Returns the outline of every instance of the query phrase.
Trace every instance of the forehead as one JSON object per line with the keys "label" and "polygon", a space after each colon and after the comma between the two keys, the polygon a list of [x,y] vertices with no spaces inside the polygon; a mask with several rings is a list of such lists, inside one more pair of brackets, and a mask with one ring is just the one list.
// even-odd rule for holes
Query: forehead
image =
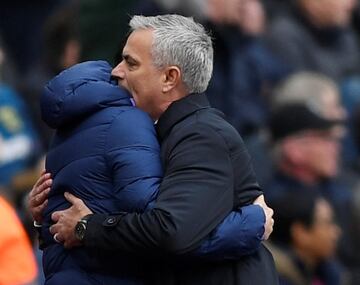
{"label": "forehead", "polygon": [[132,32],[129,36],[125,45],[123,49],[123,55],[129,55],[134,58],[137,59],[141,58],[145,56],[150,56],[151,54],[151,50],[153,39],[153,32],[150,30],[140,29]]}

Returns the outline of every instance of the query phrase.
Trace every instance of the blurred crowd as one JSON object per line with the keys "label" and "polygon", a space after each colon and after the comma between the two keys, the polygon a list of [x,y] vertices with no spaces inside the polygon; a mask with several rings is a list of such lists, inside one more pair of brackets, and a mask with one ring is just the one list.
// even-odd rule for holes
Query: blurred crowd
{"label": "blurred crowd", "polygon": [[44,84],[61,71],[81,61],[104,59],[115,65],[121,60],[121,50],[128,28],[129,15],[138,14],[149,15],[177,13],[193,17],[205,25],[213,39],[215,53],[213,77],[207,92],[209,99],[213,106],[221,110],[242,136],[253,158],[253,164],[267,201],[275,212],[274,232],[268,245],[274,256],[282,285],[321,285],[360,284],[360,153],[360,0],[105,0],[74,0],[32,1],[14,0],[0,2],[0,285],[42,284],[41,265],[41,254],[38,250],[32,222],[24,204],[25,197],[44,167],[43,157],[51,140],[52,131],[40,120],[39,100]]}

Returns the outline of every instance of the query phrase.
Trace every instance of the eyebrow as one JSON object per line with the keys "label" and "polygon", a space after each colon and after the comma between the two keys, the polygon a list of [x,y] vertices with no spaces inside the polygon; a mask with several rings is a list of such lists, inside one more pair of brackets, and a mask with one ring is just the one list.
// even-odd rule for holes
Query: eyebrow
{"label": "eyebrow", "polygon": [[128,61],[132,61],[136,63],[138,63],[138,61],[134,58],[128,54],[124,53],[122,55],[123,59],[127,61],[128,63]]}

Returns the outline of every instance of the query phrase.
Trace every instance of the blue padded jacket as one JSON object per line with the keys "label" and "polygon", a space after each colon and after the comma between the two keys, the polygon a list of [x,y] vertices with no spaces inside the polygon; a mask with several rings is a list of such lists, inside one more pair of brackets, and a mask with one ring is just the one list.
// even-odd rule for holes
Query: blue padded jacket
{"label": "blue padded jacket", "polygon": [[69,203],[65,199],[63,195],[65,191],[69,191],[78,197],[84,200],[85,204],[94,212],[101,213],[115,213],[120,211],[135,212],[143,211],[150,201],[154,200],[163,174],[159,154],[159,147],[152,121],[147,114],[133,106],[127,92],[119,88],[116,83],[111,80],[111,68],[105,61],[81,63],[63,72],[48,83],[41,99],[42,118],[51,127],[56,129],[56,133],[46,159],[46,170],[53,175],[53,185],[49,195],[49,203],[44,212],[44,225],[42,231],[42,237],[45,242],[44,259],[44,268],[48,279],[56,272],[63,271],[72,266],[76,269],[80,264],[83,269],[94,269],[108,267],[104,264],[111,264],[111,260],[107,255],[104,259],[96,253],[88,252],[82,249],[77,249],[68,251],[55,244],[49,231],[51,223],[51,213],[69,207]]}

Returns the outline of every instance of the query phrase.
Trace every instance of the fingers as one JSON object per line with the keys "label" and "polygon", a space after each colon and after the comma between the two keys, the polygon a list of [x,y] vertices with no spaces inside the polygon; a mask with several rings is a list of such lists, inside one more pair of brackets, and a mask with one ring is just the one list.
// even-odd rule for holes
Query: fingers
{"label": "fingers", "polygon": [[[52,184],[53,181],[47,176],[44,176],[49,178],[44,179],[44,181],[39,185],[32,190],[34,196],[41,194],[44,191],[50,188],[51,188]],[[47,174],[45,175],[49,175],[51,174]]]}
{"label": "fingers", "polygon": [[64,195],[67,201],[69,201],[72,205],[76,205],[83,204],[82,200],[80,199],[68,192],[65,192]]}
{"label": "fingers", "polygon": [[66,248],[72,248],[72,247],[81,245],[81,242],[77,240],[77,239],[74,232],[74,228],[75,226],[72,221],[69,222],[68,218],[70,217],[66,218],[66,214],[62,213],[64,211],[57,211],[59,212],[54,212],[55,218],[59,220],[49,228],[50,233],[53,235],[53,239],[57,242],[62,244]]}
{"label": "fingers", "polygon": [[274,224],[273,213],[274,213],[272,209],[268,207],[267,208],[265,212],[266,218],[265,226],[265,230],[263,238],[265,240],[267,240],[270,236],[273,231]]}
{"label": "fingers", "polygon": [[47,188],[40,193],[33,197],[33,203],[35,206],[39,206],[45,202],[47,200],[48,196],[49,193],[51,189],[49,188]]}
{"label": "fingers", "polygon": [[55,224],[56,225],[54,225],[49,228],[50,232],[53,236],[54,241],[58,243],[63,243],[64,241],[64,240],[59,231],[60,230],[60,226],[59,226]]}
{"label": "fingers", "polygon": [[35,222],[41,223],[42,217],[42,213],[45,208],[48,204],[48,200],[47,199],[50,189],[51,188],[47,188],[41,193],[37,195],[33,196],[29,195],[28,198],[28,207],[31,214]]}
{"label": "fingers", "polygon": [[57,224],[53,224],[55,225],[50,226],[49,230],[52,235],[53,233],[53,235],[59,232],[59,230],[61,226]]}
{"label": "fingers", "polygon": [[69,212],[71,209],[71,211],[73,217],[78,217],[79,219],[89,214],[92,214],[92,212],[85,204],[82,200],[71,194],[67,192],[65,192],[64,195],[65,197],[73,206],[69,208]]}
{"label": "fingers", "polygon": [[61,240],[59,238],[59,233],[55,233],[53,237],[53,239],[56,241],[54,242],[61,243]]}
{"label": "fingers", "polygon": [[271,219],[273,216],[274,212],[272,208],[268,207],[266,208],[267,214]]}
{"label": "fingers", "polygon": [[46,199],[50,190],[51,184],[52,186],[52,180],[48,177],[50,177],[50,174],[46,174],[42,176],[41,176],[37,182],[35,184],[28,197],[29,201],[29,206],[32,207],[36,207],[41,205]]}
{"label": "fingers", "polygon": [[264,200],[264,195],[259,195],[261,196],[257,197],[253,203],[254,204],[258,205],[264,208],[265,206],[266,208],[265,198]]}
{"label": "fingers", "polygon": [[63,214],[63,213],[65,210],[63,211],[56,211],[52,213],[51,218],[55,223],[58,222],[58,221]]}
{"label": "fingers", "polygon": [[[42,191],[43,189],[51,186],[51,182],[49,180],[51,178],[51,174],[49,173],[45,173],[45,171],[44,170],[40,177],[36,182],[33,188],[32,192],[34,192],[34,196],[35,195]],[[44,185],[45,181],[47,183]]]}
{"label": "fingers", "polygon": [[28,206],[34,220],[38,222],[41,222],[42,216],[42,212],[47,205],[48,203],[47,199],[50,191],[50,188],[52,184],[52,179],[50,179],[50,174],[45,172],[45,170],[42,172],[40,177],[35,184],[30,192],[28,196]]}
{"label": "fingers", "polygon": [[44,205],[44,204],[47,200],[49,192],[50,192],[50,188],[46,188],[44,191],[36,195],[31,195],[31,193],[29,194],[28,199],[28,205],[30,209],[31,213],[35,208],[41,207],[39,208],[43,208],[47,205]]}
{"label": "fingers", "polygon": [[42,217],[42,213],[47,205],[48,205],[48,200],[46,199],[41,205],[35,207],[31,207],[30,210],[30,211],[33,217],[34,221],[41,223]]}
{"label": "fingers", "polygon": [[256,199],[257,201],[265,203],[265,199],[263,194],[261,195]]}

